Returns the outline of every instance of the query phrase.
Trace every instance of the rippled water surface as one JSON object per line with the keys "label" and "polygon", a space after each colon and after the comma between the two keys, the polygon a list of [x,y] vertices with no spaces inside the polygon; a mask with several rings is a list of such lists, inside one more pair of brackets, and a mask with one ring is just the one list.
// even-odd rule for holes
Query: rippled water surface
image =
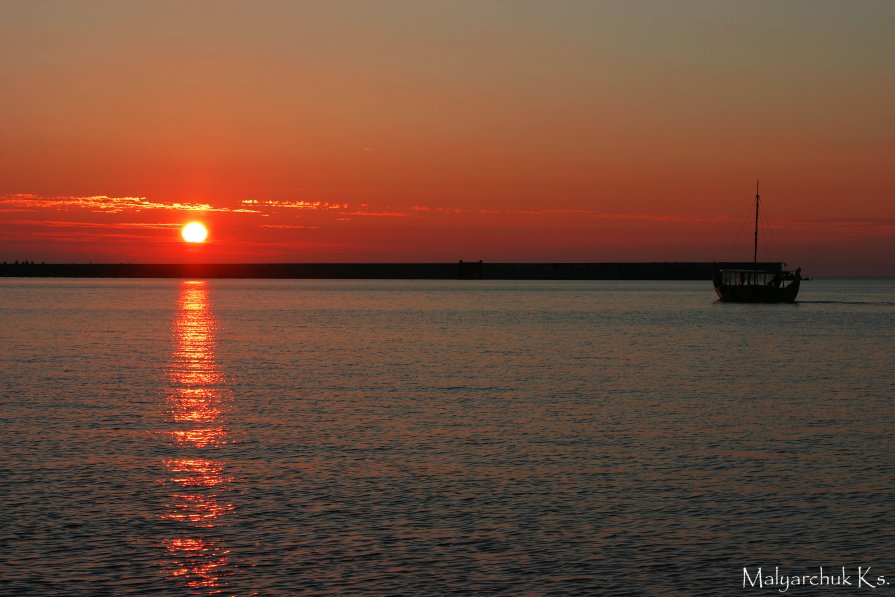
{"label": "rippled water surface", "polygon": [[0,280],[0,498],[0,593],[21,595],[164,594],[442,594],[456,592],[518,594],[742,594],[743,567],[780,568],[794,574],[829,567],[868,565],[895,585],[893,404],[895,385],[895,283],[891,280],[818,280],[805,284],[797,305],[733,305],[716,303],[709,283],[651,282]]}

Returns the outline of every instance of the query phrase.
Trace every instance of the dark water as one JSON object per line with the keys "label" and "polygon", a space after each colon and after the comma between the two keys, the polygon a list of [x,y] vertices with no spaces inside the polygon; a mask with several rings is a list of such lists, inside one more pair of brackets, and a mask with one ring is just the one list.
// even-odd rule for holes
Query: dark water
{"label": "dark water", "polygon": [[[778,591],[743,587],[743,567],[792,575],[861,566],[895,584],[893,405],[895,381],[895,280],[819,280],[805,284],[798,305],[734,305],[715,303],[709,282],[430,282],[1,280],[0,285],[0,433],[3,457],[0,466],[0,593],[21,595],[178,594],[290,595],[295,594],[726,594]],[[787,594],[810,594],[802,587],[791,587]]]}

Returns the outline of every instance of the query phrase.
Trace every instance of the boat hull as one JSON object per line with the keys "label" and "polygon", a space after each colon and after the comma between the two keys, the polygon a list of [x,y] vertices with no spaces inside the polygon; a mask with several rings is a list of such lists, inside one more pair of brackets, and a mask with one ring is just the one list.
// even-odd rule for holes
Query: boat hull
{"label": "boat hull", "polygon": [[719,299],[724,302],[755,303],[794,303],[799,292],[800,280],[797,278],[784,287],[777,288],[765,285],[725,285],[716,282],[714,287]]}

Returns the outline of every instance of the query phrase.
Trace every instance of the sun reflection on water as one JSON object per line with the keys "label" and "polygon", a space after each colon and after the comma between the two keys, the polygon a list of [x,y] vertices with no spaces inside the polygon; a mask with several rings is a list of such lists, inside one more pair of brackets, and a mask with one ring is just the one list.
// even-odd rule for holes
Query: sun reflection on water
{"label": "sun reflection on water", "polygon": [[163,461],[169,476],[165,482],[171,486],[161,519],[172,523],[171,536],[163,541],[167,556],[163,565],[166,577],[183,585],[191,591],[204,594],[215,594],[227,589],[227,577],[233,573],[229,550],[223,547],[214,532],[236,508],[227,498],[227,487],[232,480],[225,472],[224,462],[214,459],[214,450],[230,443],[230,434],[226,424],[228,401],[224,377],[218,369],[215,359],[215,340],[216,322],[210,304],[206,283],[202,281],[186,281],[181,288],[177,312],[172,328],[174,346],[169,371],[169,392],[166,401],[169,445],[178,452]]}
{"label": "sun reflection on water", "polygon": [[222,548],[214,541],[209,541],[196,537],[179,537],[165,540],[164,545],[169,553],[180,565],[170,571],[170,578],[184,581],[187,587],[195,591],[204,592],[211,594],[219,593],[224,587],[221,578],[229,565],[229,551]]}

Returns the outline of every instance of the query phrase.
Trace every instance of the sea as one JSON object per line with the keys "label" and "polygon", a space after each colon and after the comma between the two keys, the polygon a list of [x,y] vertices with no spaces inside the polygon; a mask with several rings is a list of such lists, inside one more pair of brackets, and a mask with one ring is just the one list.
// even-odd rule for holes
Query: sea
{"label": "sea", "polygon": [[0,595],[606,595],[891,594],[895,579],[895,415],[895,279],[816,279],[804,283],[797,304],[762,305],[719,303],[709,281],[560,281],[1,279],[0,301]]}

